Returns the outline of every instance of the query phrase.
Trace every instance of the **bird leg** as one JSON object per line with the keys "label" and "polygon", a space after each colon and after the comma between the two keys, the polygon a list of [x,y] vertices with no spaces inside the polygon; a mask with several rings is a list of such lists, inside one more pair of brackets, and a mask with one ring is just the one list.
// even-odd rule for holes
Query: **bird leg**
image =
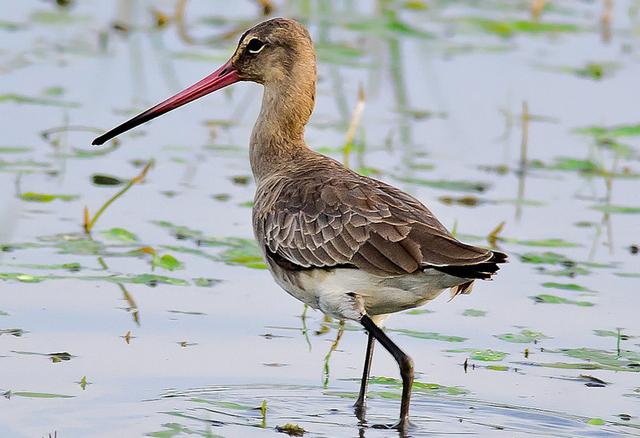
{"label": "bird leg", "polygon": [[365,417],[366,405],[367,390],[372,358],[375,344],[375,338],[369,331],[368,338],[367,347],[362,377],[359,396],[354,406],[356,415],[360,421],[364,421]]}
{"label": "bird leg", "polygon": [[412,385],[414,377],[413,364],[412,359],[401,350],[371,319],[368,315],[364,314],[360,320],[360,322],[367,331],[394,357],[399,366],[403,385],[399,422],[392,427],[404,432],[409,426],[409,409]]}

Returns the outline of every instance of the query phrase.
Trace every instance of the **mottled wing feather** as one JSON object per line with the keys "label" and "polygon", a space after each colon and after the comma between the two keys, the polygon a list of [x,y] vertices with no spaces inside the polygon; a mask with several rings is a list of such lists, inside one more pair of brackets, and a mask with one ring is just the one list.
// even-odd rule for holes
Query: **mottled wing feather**
{"label": "mottled wing feather", "polygon": [[[468,266],[490,261],[493,254],[491,251],[464,244],[455,239],[424,205],[410,195],[379,181],[363,177],[345,169],[336,167],[329,172],[308,172],[294,180],[277,179],[266,184],[258,192],[254,209],[254,219],[258,236],[269,251],[300,267],[330,267],[340,265],[351,265],[377,275],[403,275],[427,267]],[[334,176],[326,178],[327,173]]]}

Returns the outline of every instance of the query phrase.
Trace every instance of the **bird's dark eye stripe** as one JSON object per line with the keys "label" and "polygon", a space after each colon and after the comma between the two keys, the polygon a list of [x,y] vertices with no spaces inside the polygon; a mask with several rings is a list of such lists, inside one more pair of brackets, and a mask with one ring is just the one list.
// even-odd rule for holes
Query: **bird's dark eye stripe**
{"label": "bird's dark eye stripe", "polygon": [[263,45],[264,47],[264,42],[261,41],[256,38],[254,38],[247,44],[246,48],[251,52],[257,52],[262,49]]}

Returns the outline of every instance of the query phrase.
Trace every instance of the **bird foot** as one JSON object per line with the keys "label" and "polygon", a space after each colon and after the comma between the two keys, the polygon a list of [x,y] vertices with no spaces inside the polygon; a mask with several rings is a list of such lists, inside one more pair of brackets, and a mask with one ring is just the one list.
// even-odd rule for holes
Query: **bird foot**
{"label": "bird foot", "polygon": [[397,430],[402,433],[407,432],[414,425],[410,422],[408,418],[404,418],[392,424],[376,424],[371,426],[372,428],[377,429],[385,429],[390,430],[392,429]]}

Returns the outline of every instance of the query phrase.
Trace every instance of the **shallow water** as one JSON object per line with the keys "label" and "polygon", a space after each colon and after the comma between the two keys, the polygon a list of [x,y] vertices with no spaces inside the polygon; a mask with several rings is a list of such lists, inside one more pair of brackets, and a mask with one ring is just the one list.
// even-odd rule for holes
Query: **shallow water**
{"label": "shallow water", "polygon": [[[0,428],[0,436],[181,436],[280,436],[275,427],[295,422],[313,436],[395,436],[393,432],[358,426],[351,407],[358,388],[366,337],[355,324],[349,324],[329,358],[339,325],[310,310],[302,319],[303,306],[281,291],[263,268],[252,243],[249,208],[253,193],[246,143],[260,104],[260,87],[241,83],[122,136],[117,146],[89,147],[94,136],[211,72],[229,56],[237,38],[207,42],[212,37],[262,20],[253,2],[240,2],[229,11],[228,2],[188,2],[184,30],[173,21],[158,30],[151,9],[173,16],[174,1],[127,2],[84,1],[66,10],[42,1],[14,2],[0,20],[0,128],[0,249]],[[450,301],[444,295],[424,308],[430,312],[404,312],[387,320],[387,331],[415,360],[418,381],[412,402],[413,436],[462,434],[493,435],[597,436],[640,435],[640,334],[638,285],[640,256],[632,251],[639,234],[640,127],[637,114],[640,17],[639,1],[617,1],[611,13],[609,41],[602,36],[602,2],[550,2],[537,25],[530,22],[529,2],[437,1],[416,10],[423,2],[276,2],[276,13],[307,21],[319,51],[318,102],[306,137],[310,145],[339,159],[360,84],[366,94],[366,105],[350,160],[351,166],[392,183],[417,196],[463,240],[489,246],[488,234],[504,221],[496,243],[511,259],[493,282],[477,283],[472,294]],[[367,425],[393,422],[400,406],[396,364],[379,348],[374,361]],[[92,181],[97,173],[131,180],[150,158],[155,161],[146,178],[111,205],[95,224],[92,241],[82,234],[83,207],[92,215],[123,186],[99,186]],[[526,170],[521,172],[522,104],[526,101],[529,113]],[[621,129],[575,131],[592,126]],[[40,133],[63,127],[44,139]]]}

